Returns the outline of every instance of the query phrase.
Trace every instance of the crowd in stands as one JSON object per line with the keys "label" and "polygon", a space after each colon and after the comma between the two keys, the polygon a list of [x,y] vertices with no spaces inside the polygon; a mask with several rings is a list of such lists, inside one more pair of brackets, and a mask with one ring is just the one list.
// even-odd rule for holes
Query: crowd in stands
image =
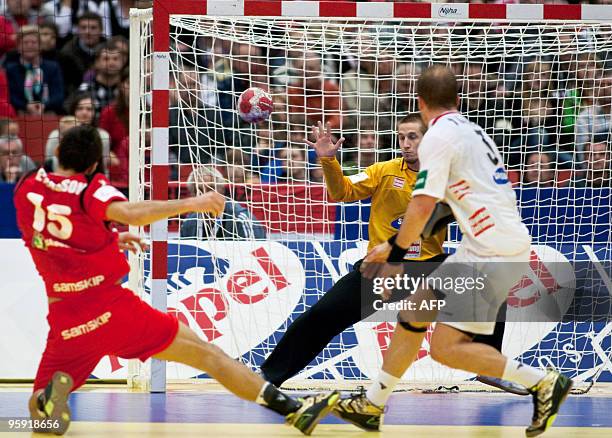
{"label": "crowd in stands", "polygon": [[[178,72],[174,84],[178,88],[173,99],[177,113],[200,107],[196,116],[171,115],[170,143],[178,163],[223,163],[222,170],[230,183],[320,183],[323,177],[314,155],[304,144],[303,138],[309,134],[311,126],[321,120],[329,122],[336,138],[342,135],[348,138],[339,155],[345,174],[354,174],[377,161],[395,156],[395,124],[402,114],[417,111],[416,80],[425,64],[381,57],[365,57],[357,59],[342,55],[290,50],[264,53],[260,47],[243,43],[222,44],[218,42],[206,49],[207,58],[194,60],[188,54],[178,55],[176,61],[186,69]],[[462,97],[460,109],[469,119],[485,128],[501,150],[507,167],[514,175],[513,181],[529,187],[591,187],[610,186],[610,158],[612,103],[612,58],[607,51],[571,51],[566,42],[557,41],[568,53],[546,56],[525,56],[493,61],[476,57],[451,63],[458,78]],[[275,110],[270,124],[254,127],[240,120],[236,110],[237,95],[252,86],[264,88],[273,95]],[[578,34],[573,44],[591,46],[596,35]],[[198,64],[199,77],[191,63]]]}
{"label": "crowd in stands", "polygon": [[91,124],[97,126],[102,140],[105,160],[103,169],[118,187],[127,192],[128,170],[128,92],[129,82],[128,61],[129,9],[137,4],[130,0],[77,0],[73,1],[5,0],[0,2],[3,13],[0,17],[0,152],[0,181],[13,182],[37,165],[27,156],[28,146],[20,139],[25,137],[26,121],[49,118],[56,121],[56,126],[43,141],[43,151],[38,164],[52,171],[57,167],[55,152],[63,133],[77,124]]}
{"label": "crowd in stands", "polygon": [[[368,56],[332,55],[323,51],[274,48],[267,50],[257,45],[201,37],[196,41],[181,38],[173,41],[178,69],[172,73],[170,84],[169,131],[171,178],[186,182],[193,164],[210,166],[214,171],[205,175],[221,176],[231,184],[321,183],[324,177],[312,151],[308,151],[303,141],[311,125],[323,119],[331,124],[335,135],[348,137],[340,157],[346,175],[357,173],[372,163],[394,156],[394,122],[406,113],[416,111],[415,83],[423,64],[407,59]],[[43,165],[51,171],[58,165],[54,154],[63,132],[78,124],[97,125],[104,146],[104,171],[115,185],[127,193],[129,161],[128,117],[129,113],[129,27],[128,10],[140,3],[133,0],[0,0],[4,14],[0,16],[0,181],[13,182],[35,165],[20,137],[19,117],[55,114],[58,124],[45,141]],[[565,184],[591,187],[610,186],[610,159],[612,99],[612,59],[607,52],[580,49],[546,57],[525,56],[494,61],[484,58],[468,58],[452,64],[458,77],[463,98],[460,110],[476,123],[484,127],[501,149],[509,169],[521,169],[517,181],[525,186],[553,187]],[[275,110],[270,123],[254,126],[242,122],[236,111],[237,95],[251,86],[263,87],[274,96]],[[595,48],[598,36],[586,32],[560,33],[556,44]],[[444,26],[434,31],[433,38],[442,37]],[[566,172],[566,178],[559,179],[559,172]],[[298,41],[301,35],[288,35]]]}

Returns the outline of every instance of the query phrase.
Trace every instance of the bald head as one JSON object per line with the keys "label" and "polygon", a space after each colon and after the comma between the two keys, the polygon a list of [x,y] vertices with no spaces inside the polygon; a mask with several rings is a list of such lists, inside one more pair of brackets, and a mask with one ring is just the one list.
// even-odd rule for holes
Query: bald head
{"label": "bald head", "polygon": [[428,68],[422,72],[417,82],[417,91],[418,97],[422,99],[429,109],[451,109],[456,107],[458,98],[457,89],[457,80],[451,69],[441,65],[435,65]]}

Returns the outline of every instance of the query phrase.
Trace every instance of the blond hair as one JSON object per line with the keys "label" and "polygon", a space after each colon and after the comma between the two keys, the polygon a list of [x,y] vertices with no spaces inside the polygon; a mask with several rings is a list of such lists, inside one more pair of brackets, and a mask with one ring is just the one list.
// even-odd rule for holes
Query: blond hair
{"label": "blond hair", "polygon": [[[202,185],[212,185],[213,190],[218,191],[218,187],[225,185],[225,180],[222,174],[217,169],[212,166],[206,166],[202,165],[194,168],[187,180],[187,188],[191,196],[196,196],[205,192],[201,188]],[[207,176],[212,178],[213,182],[209,183],[204,182],[204,180]]]}
{"label": "blond hair", "polygon": [[17,41],[21,41],[24,37],[28,35],[35,34],[40,37],[40,31],[38,26],[36,25],[23,25],[19,30],[17,34]]}

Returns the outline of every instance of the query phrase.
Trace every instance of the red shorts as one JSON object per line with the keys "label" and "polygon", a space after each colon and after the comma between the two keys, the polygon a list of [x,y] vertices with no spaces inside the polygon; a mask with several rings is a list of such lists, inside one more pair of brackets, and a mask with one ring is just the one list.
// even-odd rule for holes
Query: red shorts
{"label": "red shorts", "polygon": [[137,358],[143,361],[164,350],[172,343],[178,331],[178,322],[176,318],[152,308],[129,290],[116,286],[91,295],[87,294],[63,300],[50,305],[48,319],[50,329],[45,350],[41,359],[34,384],[34,390],[44,388],[56,370],[70,374],[74,381],[73,390],[83,385],[100,360],[107,355],[113,355],[127,359]]}

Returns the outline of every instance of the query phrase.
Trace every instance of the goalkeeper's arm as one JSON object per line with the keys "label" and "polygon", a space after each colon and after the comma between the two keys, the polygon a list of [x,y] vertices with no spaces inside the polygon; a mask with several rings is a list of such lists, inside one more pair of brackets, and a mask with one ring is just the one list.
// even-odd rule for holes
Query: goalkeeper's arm
{"label": "goalkeeper's arm", "polygon": [[329,195],[336,201],[347,202],[351,202],[368,198],[374,193],[377,183],[372,166],[359,174],[348,177],[344,176],[341,166],[335,157],[321,157],[320,161],[325,178],[325,182]]}

